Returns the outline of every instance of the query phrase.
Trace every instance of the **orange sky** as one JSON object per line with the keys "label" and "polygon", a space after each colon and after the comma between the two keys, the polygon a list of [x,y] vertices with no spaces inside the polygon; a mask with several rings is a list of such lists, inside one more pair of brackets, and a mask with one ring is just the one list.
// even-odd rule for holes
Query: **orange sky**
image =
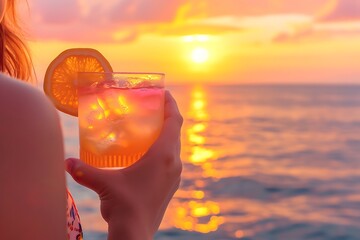
{"label": "orange sky", "polygon": [[286,0],[187,0],[180,1],[150,0],[31,0],[29,4],[29,10],[24,11],[23,17],[31,37],[31,44],[38,77],[42,79],[48,63],[64,49],[74,47],[90,47],[98,49],[108,58],[116,71],[143,71],[166,72],[168,83],[208,82],[213,83],[360,83],[360,0],[304,0],[300,1]]}

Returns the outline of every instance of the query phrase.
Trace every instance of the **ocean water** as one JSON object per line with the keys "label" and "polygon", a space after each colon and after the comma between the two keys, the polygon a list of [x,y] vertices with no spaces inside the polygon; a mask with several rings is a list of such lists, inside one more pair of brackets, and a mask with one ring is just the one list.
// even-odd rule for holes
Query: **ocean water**
{"label": "ocean water", "polygon": [[[177,100],[185,121],[182,130],[182,158],[184,165],[181,187],[171,202],[155,240],[228,240],[232,239],[255,240],[349,240],[360,239],[360,86],[284,86],[253,86],[174,86],[169,88]],[[78,205],[86,239],[106,239],[107,226],[99,214],[99,200],[94,193],[78,185],[68,176],[69,186]],[[67,156],[78,156],[78,140],[76,119],[61,114],[64,129],[66,152]]]}

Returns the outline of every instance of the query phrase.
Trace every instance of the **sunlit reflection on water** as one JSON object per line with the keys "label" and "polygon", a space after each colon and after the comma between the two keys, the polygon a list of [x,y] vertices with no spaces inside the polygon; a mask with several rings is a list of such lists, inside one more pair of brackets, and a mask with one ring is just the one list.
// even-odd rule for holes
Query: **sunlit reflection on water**
{"label": "sunlit reflection on water", "polygon": [[[184,160],[199,168],[198,178],[207,177],[216,177],[215,172],[210,161],[216,161],[217,159],[215,151],[208,147],[206,147],[206,133],[208,125],[208,121],[210,121],[209,115],[207,111],[207,99],[206,92],[200,87],[196,87],[192,89],[191,95],[190,108],[187,117],[191,119],[192,123],[186,127],[186,133],[187,141],[185,145],[190,150],[188,158]],[[178,202],[175,208],[176,209],[171,216],[174,222],[174,226],[180,229],[188,231],[194,231],[202,233],[208,233],[217,230],[220,225],[224,223],[224,219],[221,215],[220,206],[217,202],[207,200],[206,192],[200,188],[187,191],[185,189],[185,194],[193,200],[182,203]]]}
{"label": "sunlit reflection on water", "polygon": [[174,226],[182,230],[195,231],[203,233],[208,233],[212,231],[216,231],[220,225],[224,222],[224,217],[219,216],[220,212],[220,208],[218,203],[210,201],[201,202],[193,200],[183,204],[184,205],[176,207],[176,215],[172,217],[174,217]]}
{"label": "sunlit reflection on water", "polygon": [[[221,239],[220,235],[228,239],[269,239],[275,236],[276,239],[311,239],[311,232],[321,231],[325,240],[343,230],[324,230],[321,226],[347,226],[353,231],[360,218],[359,187],[354,185],[360,165],[347,156],[354,152],[354,148],[349,149],[344,142],[355,138],[354,143],[360,142],[357,134],[343,131],[342,125],[349,127],[349,121],[360,121],[360,114],[348,118],[344,115],[344,108],[336,108],[316,100],[308,100],[318,98],[322,101],[327,101],[327,96],[314,92],[305,90],[292,96],[279,90],[269,89],[233,89],[229,88],[221,94],[214,88],[193,87],[189,93],[189,99],[182,108],[185,119],[183,146],[183,159],[185,167],[183,184],[172,203],[165,222],[172,223],[165,228],[173,226],[184,231],[204,233],[203,238],[198,235],[183,239]],[[330,96],[328,101],[334,101],[334,97]],[[225,96],[230,92],[232,97]]]}
{"label": "sunlit reflection on water", "polygon": [[201,165],[209,160],[214,158],[214,151],[211,150],[200,146],[195,146],[191,148],[192,152],[192,155],[190,156],[190,160],[193,164],[197,165],[199,164]]}

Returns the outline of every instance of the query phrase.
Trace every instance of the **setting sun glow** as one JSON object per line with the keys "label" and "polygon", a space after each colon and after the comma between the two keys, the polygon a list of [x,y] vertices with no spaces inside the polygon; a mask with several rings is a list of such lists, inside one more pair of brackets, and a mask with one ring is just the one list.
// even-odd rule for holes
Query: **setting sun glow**
{"label": "setting sun glow", "polygon": [[203,63],[207,61],[209,57],[209,54],[207,49],[200,47],[195,48],[192,52],[192,58],[193,62],[198,63]]}

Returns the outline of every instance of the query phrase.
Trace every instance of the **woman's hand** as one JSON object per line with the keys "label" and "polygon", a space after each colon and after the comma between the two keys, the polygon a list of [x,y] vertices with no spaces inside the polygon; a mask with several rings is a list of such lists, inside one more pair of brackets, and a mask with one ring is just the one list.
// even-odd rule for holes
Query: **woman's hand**
{"label": "woman's hand", "polygon": [[179,112],[175,101],[168,91],[166,92],[165,99],[165,112],[163,129],[158,139],[147,152],[139,161],[127,168],[119,170],[104,170],[95,168],[88,165],[77,159],[66,159],[66,169],[76,182],[89,188],[98,193],[101,201],[101,214],[109,226],[109,232],[108,239],[125,239],[129,240],[136,239],[142,240],[151,239],[157,230],[160,224],[169,202],[179,186],[182,168],[182,164],[180,158],[180,132],[183,120]]}

